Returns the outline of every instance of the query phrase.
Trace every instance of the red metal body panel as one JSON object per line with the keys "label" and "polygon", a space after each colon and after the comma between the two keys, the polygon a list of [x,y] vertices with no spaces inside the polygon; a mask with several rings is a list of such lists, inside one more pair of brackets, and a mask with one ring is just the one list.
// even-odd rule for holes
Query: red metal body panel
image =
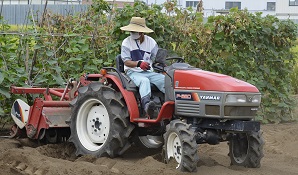
{"label": "red metal body panel", "polygon": [[42,88],[30,87],[32,88],[25,87],[21,87],[11,86],[11,92],[15,94],[27,94],[25,93],[32,94],[41,94],[49,90],[50,89],[54,91],[56,91],[62,93],[63,93],[64,89],[65,88]]}
{"label": "red metal body panel", "polygon": [[100,78],[104,76],[101,74],[86,74],[85,77],[92,78]]}
{"label": "red metal body panel", "polygon": [[71,107],[69,105],[70,101],[43,101],[43,107]]}
{"label": "red metal body panel", "polygon": [[210,91],[234,92],[259,92],[257,88],[254,86],[248,83],[241,80],[239,80],[230,76],[225,75],[211,72],[202,70],[176,70],[174,76],[174,82],[175,89],[192,89]]}
{"label": "red metal body panel", "polygon": [[41,98],[37,98],[34,100],[34,104],[31,106],[29,116],[30,116],[25,127],[26,127],[27,136],[30,138],[35,139],[37,139],[40,131],[42,128],[47,129],[49,128],[48,123],[47,125],[46,119],[42,112],[43,105],[43,101]]}
{"label": "red metal body panel", "polygon": [[151,123],[155,123],[159,122],[164,119],[171,119],[174,112],[174,106],[175,108],[174,103],[175,105],[174,101],[168,101],[163,104],[159,114],[157,118],[155,119],[153,119],[137,118],[132,121],[136,122]]}
{"label": "red metal body panel", "polygon": [[[52,99],[51,95],[56,95],[54,96],[62,97],[65,90],[64,88],[39,88],[31,87],[33,88],[21,87],[11,86],[10,91],[15,94],[43,94],[45,99],[45,100],[49,101],[53,100]],[[64,98],[60,100],[62,101],[63,99],[67,100],[69,99],[68,95],[64,95]],[[66,90],[67,93],[70,90]]]}

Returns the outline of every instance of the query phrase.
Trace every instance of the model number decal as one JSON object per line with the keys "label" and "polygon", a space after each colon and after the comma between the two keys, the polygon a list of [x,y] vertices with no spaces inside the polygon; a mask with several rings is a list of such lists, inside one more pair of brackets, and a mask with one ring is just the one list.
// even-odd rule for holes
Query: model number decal
{"label": "model number decal", "polygon": [[199,102],[200,100],[198,93],[194,92],[176,92],[175,94],[175,98],[178,100],[186,100],[195,101]]}
{"label": "model number decal", "polygon": [[192,98],[191,94],[189,93],[176,93],[176,99],[189,100],[193,99]]}

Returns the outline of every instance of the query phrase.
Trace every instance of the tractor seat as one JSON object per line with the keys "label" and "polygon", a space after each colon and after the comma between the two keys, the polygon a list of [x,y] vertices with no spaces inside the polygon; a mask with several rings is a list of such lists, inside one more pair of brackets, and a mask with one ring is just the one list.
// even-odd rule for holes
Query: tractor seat
{"label": "tractor seat", "polygon": [[124,63],[122,59],[120,54],[116,56],[116,65],[117,71],[118,69],[121,73],[125,73],[124,70]]}
{"label": "tractor seat", "polygon": [[[116,66],[117,70],[119,70],[123,75],[121,76],[125,76],[125,79],[128,80],[129,83],[133,83],[134,85],[135,87],[135,85],[128,76],[125,75],[124,67],[124,63],[122,59],[120,54],[116,56]],[[151,83],[151,91],[159,91],[159,90],[155,85]]]}

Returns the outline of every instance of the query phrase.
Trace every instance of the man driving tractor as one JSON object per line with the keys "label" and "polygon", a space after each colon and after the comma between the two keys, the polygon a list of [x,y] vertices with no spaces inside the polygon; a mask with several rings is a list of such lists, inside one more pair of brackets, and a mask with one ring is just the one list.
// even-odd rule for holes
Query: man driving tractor
{"label": "man driving tractor", "polygon": [[129,25],[120,28],[121,30],[130,32],[130,36],[129,36],[122,42],[121,51],[121,57],[124,63],[124,69],[126,73],[139,88],[139,92],[141,96],[141,102],[142,106],[148,118],[153,117],[155,108],[155,103],[151,99],[151,88],[150,83],[154,84],[161,92],[165,93],[164,82],[165,76],[159,73],[153,72],[152,64],[155,59],[158,50],[158,46],[155,40],[149,36],[148,36],[143,33],[150,33],[154,31],[147,27],[144,18],[136,17],[132,17]]}

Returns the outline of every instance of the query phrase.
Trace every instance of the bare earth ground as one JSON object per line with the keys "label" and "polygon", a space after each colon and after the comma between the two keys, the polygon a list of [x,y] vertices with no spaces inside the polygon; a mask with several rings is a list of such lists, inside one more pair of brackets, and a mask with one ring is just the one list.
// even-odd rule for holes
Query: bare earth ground
{"label": "bare earth ground", "polygon": [[95,158],[91,156],[84,156],[78,158],[74,156],[74,148],[69,143],[55,144],[50,144],[41,146],[26,139],[14,139],[0,138],[0,175],[22,175],[26,174],[47,175],[99,175],[103,174],[107,175],[118,174],[135,175],[139,174],[146,175],[162,174],[173,175],[179,174],[222,175],[291,175],[298,174],[298,123],[292,123],[288,124],[268,125],[262,125],[263,135],[265,140],[264,155],[261,168],[251,169],[235,166],[230,166],[230,161],[228,155],[228,148],[227,143],[222,143],[214,146],[208,145],[200,145],[198,151],[200,158],[198,165],[198,172],[194,173],[182,173],[175,169],[175,165],[160,163],[160,155],[156,154],[148,157],[139,151],[133,150],[129,150],[126,154],[121,157],[113,159],[107,158]]}

